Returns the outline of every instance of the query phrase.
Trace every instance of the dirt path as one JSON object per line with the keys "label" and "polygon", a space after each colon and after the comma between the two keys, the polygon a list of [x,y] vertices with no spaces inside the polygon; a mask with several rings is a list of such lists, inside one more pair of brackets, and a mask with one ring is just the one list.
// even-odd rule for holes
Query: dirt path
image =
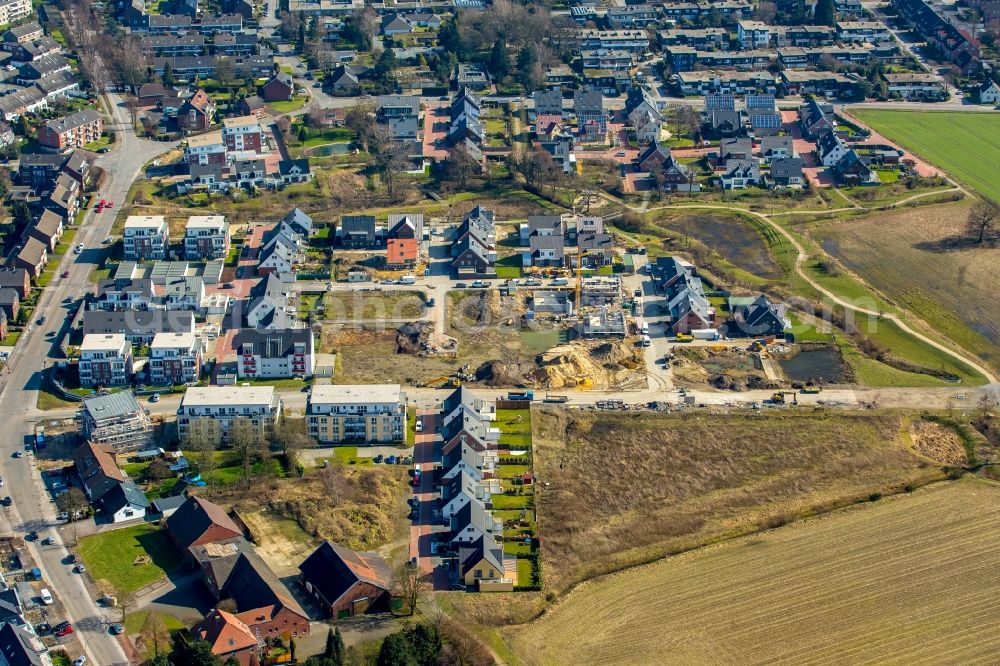
{"label": "dirt path", "polygon": [[[600,195],[635,212],[650,212],[658,210],[679,209],[714,209],[740,213],[757,218],[768,225],[788,241],[797,252],[794,268],[797,275],[807,282],[810,286],[833,302],[848,310],[861,314],[891,320],[905,333],[969,366],[984,376],[989,384],[997,384],[997,377],[963,350],[950,347],[914,330],[895,314],[881,312],[853,305],[822,286],[804,270],[803,265],[809,256],[806,250],[783,226],[772,220],[770,215],[762,214],[742,207],[716,203],[690,204],[669,204],[653,208],[648,208],[632,205],[601,191]],[[834,209],[823,211],[792,211],[796,213],[827,213],[839,210],[862,210],[871,211],[880,209],[860,206],[856,208]],[[914,195],[884,208],[892,208],[931,194],[938,194],[942,192],[934,192]],[[942,191],[945,192],[959,191],[968,194],[961,186],[946,176],[955,189]]]}

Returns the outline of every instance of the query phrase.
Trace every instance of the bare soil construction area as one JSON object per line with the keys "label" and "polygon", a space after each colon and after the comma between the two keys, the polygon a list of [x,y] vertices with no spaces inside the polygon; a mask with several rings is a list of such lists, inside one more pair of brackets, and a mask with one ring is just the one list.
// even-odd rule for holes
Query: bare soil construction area
{"label": "bare soil construction area", "polygon": [[1000,486],[969,479],[944,483],[722,545],[703,549],[583,584],[537,621],[504,631],[518,657],[528,664],[687,664],[720,663],[760,664],[901,663],[992,663],[1000,646],[1000,615],[996,611],[1000,582],[992,572],[1000,556]]}
{"label": "bare soil construction area", "polygon": [[911,311],[934,329],[996,367],[1000,365],[1000,300],[993,295],[1000,293],[1000,244],[973,244],[965,237],[964,228],[969,203],[957,203],[900,210],[867,218],[825,223],[811,230],[810,234],[820,239],[824,249],[892,300]]}
{"label": "bare soil construction area", "polygon": [[532,412],[537,477],[547,483],[537,498],[539,531],[542,536],[542,570],[546,585],[558,589],[577,581],[644,562],[723,537],[737,536],[817,512],[943,477],[941,470],[908,452],[901,434],[902,417],[894,414],[836,412],[784,412],[712,414],[682,413],[667,415],[602,413],[543,407]]}

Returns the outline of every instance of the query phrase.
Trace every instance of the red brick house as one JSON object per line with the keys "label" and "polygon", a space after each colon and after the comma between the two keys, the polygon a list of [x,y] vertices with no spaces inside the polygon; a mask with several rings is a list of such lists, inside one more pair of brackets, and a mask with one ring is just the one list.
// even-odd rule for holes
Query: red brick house
{"label": "red brick house", "polygon": [[178,111],[177,118],[177,124],[182,130],[193,131],[203,131],[208,129],[211,125],[216,112],[216,105],[204,90],[200,89],[185,102]]}
{"label": "red brick house", "polygon": [[267,102],[282,101],[290,101],[294,95],[294,83],[291,75],[283,72],[279,72],[261,87],[260,93],[263,100]]}
{"label": "red brick house", "polygon": [[200,497],[191,497],[167,519],[166,528],[171,539],[181,552],[185,552],[192,546],[215,542],[242,536],[242,531],[228,515],[222,507]]}
{"label": "red brick house", "polygon": [[390,601],[391,573],[387,565],[378,555],[359,553],[325,541],[299,566],[300,578],[305,589],[332,617],[339,619],[374,610],[383,609]]}
{"label": "red brick house", "polygon": [[10,266],[12,267],[0,267],[0,288],[11,288],[15,290],[20,299],[26,298],[31,289],[29,273],[24,268]]}
{"label": "red brick house", "polygon": [[214,609],[192,628],[191,633],[195,638],[208,642],[211,647],[211,652],[224,662],[235,656],[242,666],[250,666],[253,655],[257,655],[259,659],[261,645],[251,629],[235,615],[218,609]]}

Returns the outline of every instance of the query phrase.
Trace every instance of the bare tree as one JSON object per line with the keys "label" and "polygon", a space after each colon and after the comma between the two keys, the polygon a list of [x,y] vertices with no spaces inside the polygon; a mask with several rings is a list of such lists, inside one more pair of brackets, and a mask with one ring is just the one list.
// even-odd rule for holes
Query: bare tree
{"label": "bare tree", "polygon": [[450,153],[449,157],[444,166],[444,174],[446,179],[454,184],[458,190],[464,190],[470,178],[481,171],[481,165],[462,147],[457,147]]}
{"label": "bare tree", "polygon": [[239,417],[233,421],[230,433],[230,442],[239,456],[243,469],[244,479],[249,479],[252,469],[253,458],[258,451],[262,439],[259,431],[247,417]]}
{"label": "bare tree", "polygon": [[967,230],[970,236],[974,236],[977,238],[976,242],[981,244],[984,241],[986,234],[995,231],[1000,224],[1000,206],[992,201],[984,200],[976,203],[970,208],[967,219]]}
{"label": "bare tree", "polygon": [[374,104],[367,102],[361,102],[349,110],[345,117],[345,126],[356,134],[358,143],[365,152],[369,152],[369,147],[376,126],[375,121],[375,109]]}
{"label": "bare tree", "polygon": [[193,451],[199,471],[203,474],[211,471],[215,466],[215,453],[221,442],[221,430],[217,421],[206,417],[202,417],[191,420],[187,428],[186,445]]}
{"label": "bare tree", "polygon": [[393,581],[392,585],[394,594],[402,598],[408,609],[410,615],[414,614],[422,598],[427,592],[429,586],[419,567],[412,565],[409,561],[403,560],[393,570]]}
{"label": "bare tree", "polygon": [[163,652],[169,651],[171,637],[169,632],[159,613],[155,612],[149,612],[140,631],[140,637],[146,644],[152,646],[154,657],[157,657]]}
{"label": "bare tree", "polygon": [[236,78],[232,61],[227,57],[222,57],[217,59],[215,71],[215,78],[221,86],[228,88]]}
{"label": "bare tree", "polygon": [[303,449],[312,445],[312,441],[309,435],[307,422],[305,418],[289,419],[285,418],[282,422],[281,427],[275,430],[275,439],[281,447],[289,472],[293,472],[297,467],[298,453]]}
{"label": "bare tree", "polygon": [[373,161],[380,174],[390,199],[394,199],[396,195],[397,178],[409,166],[409,147],[404,143],[393,139],[389,129],[380,125],[376,125],[370,145]]}

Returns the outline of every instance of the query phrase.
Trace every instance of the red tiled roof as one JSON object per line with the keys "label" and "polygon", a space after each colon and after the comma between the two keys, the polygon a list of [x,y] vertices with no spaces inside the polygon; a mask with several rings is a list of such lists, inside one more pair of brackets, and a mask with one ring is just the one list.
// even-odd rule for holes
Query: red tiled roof
{"label": "red tiled roof", "polygon": [[215,609],[191,630],[197,638],[207,641],[211,646],[212,654],[228,654],[232,652],[248,649],[258,645],[257,639],[246,623],[233,614],[221,610]]}
{"label": "red tiled roof", "polygon": [[390,264],[399,264],[416,260],[418,244],[416,239],[410,238],[397,238],[387,240],[387,262]]}

